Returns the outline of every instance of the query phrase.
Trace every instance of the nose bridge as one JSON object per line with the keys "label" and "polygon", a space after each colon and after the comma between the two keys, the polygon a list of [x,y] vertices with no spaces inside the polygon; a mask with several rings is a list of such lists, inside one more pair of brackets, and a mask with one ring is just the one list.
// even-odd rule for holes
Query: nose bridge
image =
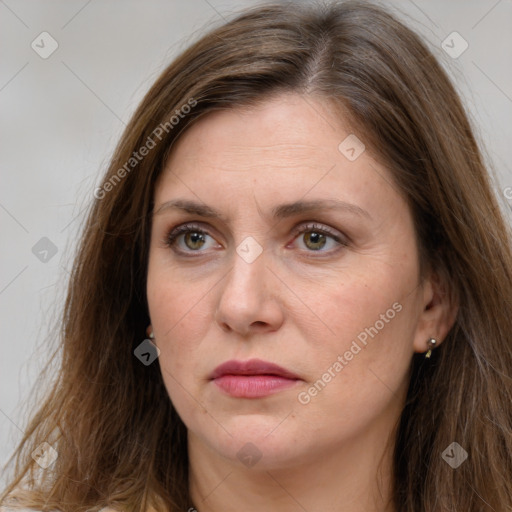
{"label": "nose bridge", "polygon": [[272,291],[272,285],[267,281],[272,278],[272,274],[267,267],[269,255],[264,251],[262,246],[252,237],[247,237],[237,246],[233,256],[233,261],[231,269],[223,283],[220,294],[217,309],[217,321],[224,326],[244,334],[250,330],[252,325],[260,325],[265,324],[276,328],[281,320],[282,313]]}
{"label": "nose bridge", "polygon": [[250,303],[255,303],[262,299],[260,295],[265,293],[265,284],[268,272],[267,265],[268,254],[264,253],[262,245],[250,236],[243,239],[241,243],[236,247],[236,251],[233,257],[232,269],[228,276],[223,293],[236,296],[239,301]]}

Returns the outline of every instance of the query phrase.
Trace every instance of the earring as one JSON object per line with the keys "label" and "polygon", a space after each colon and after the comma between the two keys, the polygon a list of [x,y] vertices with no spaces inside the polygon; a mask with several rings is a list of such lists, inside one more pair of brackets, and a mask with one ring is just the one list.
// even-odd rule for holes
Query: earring
{"label": "earring", "polygon": [[426,354],[425,353],[425,358],[430,358],[432,353],[432,351],[437,343],[437,340],[434,338],[429,338],[427,341],[428,350]]}
{"label": "earring", "polygon": [[156,344],[153,330],[149,330],[149,332],[147,332],[147,336],[146,340],[150,342],[151,345],[155,347],[159,354],[159,350]]}

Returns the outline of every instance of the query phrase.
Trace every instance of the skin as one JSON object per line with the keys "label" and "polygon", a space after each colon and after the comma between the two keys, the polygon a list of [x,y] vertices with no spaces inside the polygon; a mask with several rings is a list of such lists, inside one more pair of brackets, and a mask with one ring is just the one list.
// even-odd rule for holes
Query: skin
{"label": "skin", "polygon": [[[412,216],[386,168],[366,151],[351,162],[337,148],[352,131],[324,99],[282,93],[250,109],[213,112],[192,126],[178,141],[155,188],[155,205],[150,246],[147,288],[151,325],[160,352],[159,363],[168,394],[189,432],[190,492],[199,512],[220,511],[394,511],[389,502],[393,435],[405,398],[413,352],[425,352],[428,337],[442,342],[453,322],[454,312],[439,280],[428,274],[421,282]],[[258,358],[278,364],[301,377],[294,386],[264,398],[253,399],[228,397],[208,377],[219,364],[232,359],[244,360]],[[351,203],[366,212],[316,210],[277,220],[271,217],[273,206],[294,201],[331,198]],[[349,362],[344,356],[360,333],[377,322],[397,302],[402,308],[378,332]],[[219,211],[225,219],[207,218],[171,208],[160,210],[165,202],[179,198],[201,202]],[[191,221],[207,233],[203,241],[180,235],[173,249],[164,243],[170,230]],[[347,364],[305,405],[298,400],[341,357]],[[250,264],[235,251],[249,235],[259,243],[263,252]],[[321,228],[329,228],[346,242],[342,246],[329,236],[311,239],[314,228],[295,235],[294,228],[314,223]],[[236,456],[250,441],[261,458],[250,468]]]}

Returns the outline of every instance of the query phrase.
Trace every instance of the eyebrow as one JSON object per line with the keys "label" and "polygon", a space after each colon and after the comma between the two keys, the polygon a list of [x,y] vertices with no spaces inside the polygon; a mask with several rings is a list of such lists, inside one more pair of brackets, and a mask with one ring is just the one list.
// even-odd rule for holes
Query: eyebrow
{"label": "eyebrow", "polygon": [[[324,199],[322,200],[297,201],[278,205],[272,209],[272,215],[274,219],[282,219],[301,214],[319,211],[342,211],[370,219],[372,218],[368,212],[357,205],[336,199]],[[207,218],[212,218],[221,220],[227,224],[229,219],[213,208],[205,204],[185,199],[175,199],[163,203],[154,213],[154,215],[159,215],[169,210],[181,210],[191,214]]]}

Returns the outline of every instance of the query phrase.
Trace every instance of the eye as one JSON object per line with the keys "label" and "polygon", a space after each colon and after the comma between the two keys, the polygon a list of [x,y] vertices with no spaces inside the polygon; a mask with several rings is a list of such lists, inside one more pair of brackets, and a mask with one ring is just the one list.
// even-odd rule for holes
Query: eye
{"label": "eye", "polygon": [[203,247],[210,248],[206,243],[208,237],[213,239],[206,231],[195,225],[186,224],[177,227],[170,232],[164,240],[165,245],[175,249],[179,252],[205,252],[201,250]]}
{"label": "eye", "polygon": [[[319,252],[326,253],[334,251],[341,246],[347,246],[348,244],[344,237],[336,232],[333,231],[329,228],[312,223],[313,224],[304,225],[298,228],[294,233],[296,236],[295,240],[301,240],[306,248],[310,252]],[[326,247],[329,247],[330,244],[332,250],[322,250]]]}
{"label": "eye", "polygon": [[[327,227],[313,223],[301,226],[294,230],[294,241],[302,239],[306,252],[316,252],[327,253],[335,251],[340,248],[348,245],[346,239],[340,234]],[[180,253],[198,253],[203,252],[207,249],[222,247],[218,244],[207,244],[208,238],[214,240],[209,233],[197,225],[191,224],[184,224],[173,229],[166,237],[164,241],[165,245]],[[323,250],[326,246],[328,249],[330,244],[331,249]]]}

